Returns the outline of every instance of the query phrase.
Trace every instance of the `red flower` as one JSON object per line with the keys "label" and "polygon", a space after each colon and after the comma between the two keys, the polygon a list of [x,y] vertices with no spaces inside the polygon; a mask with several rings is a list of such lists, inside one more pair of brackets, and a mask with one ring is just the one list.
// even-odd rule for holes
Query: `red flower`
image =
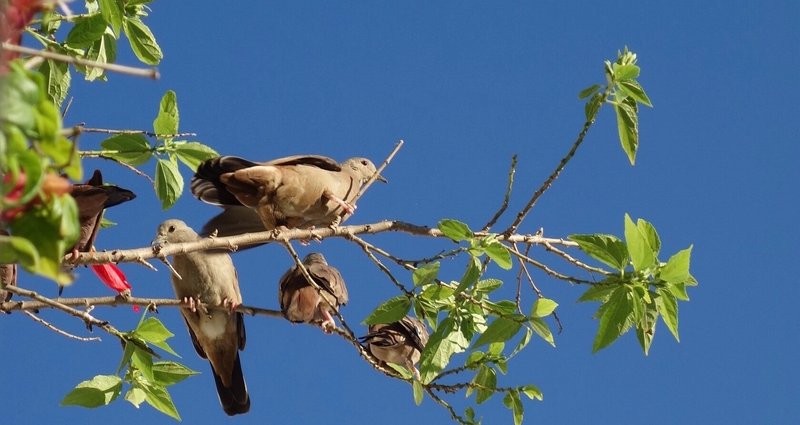
{"label": "red flower", "polygon": [[[122,271],[113,263],[104,263],[106,264],[92,265],[91,268],[101,281],[110,288],[120,294],[126,293],[130,293],[131,286],[128,282],[126,277]],[[139,306],[134,306],[134,311],[139,312]]]}

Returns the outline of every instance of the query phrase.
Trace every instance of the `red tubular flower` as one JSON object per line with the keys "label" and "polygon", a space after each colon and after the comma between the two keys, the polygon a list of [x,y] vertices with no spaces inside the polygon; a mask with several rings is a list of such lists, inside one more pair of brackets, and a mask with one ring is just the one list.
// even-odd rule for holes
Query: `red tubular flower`
{"label": "red tubular flower", "polygon": [[[126,277],[122,271],[113,263],[104,263],[106,264],[91,265],[91,268],[101,281],[107,286],[118,293],[130,292],[131,286],[128,282]],[[139,306],[134,306],[134,311],[139,311]]]}

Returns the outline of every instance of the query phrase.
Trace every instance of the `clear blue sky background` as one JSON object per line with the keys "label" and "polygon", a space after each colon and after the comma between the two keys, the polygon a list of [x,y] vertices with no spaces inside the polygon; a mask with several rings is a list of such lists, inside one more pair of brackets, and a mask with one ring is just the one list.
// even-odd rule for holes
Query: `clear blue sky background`
{"label": "clear blue sky background", "polygon": [[[359,154],[380,162],[400,138],[407,143],[386,172],[391,184],[372,187],[349,224],[395,219],[430,225],[445,217],[459,218],[478,229],[499,207],[512,154],[520,154],[511,211],[519,209],[567,151],[583,123],[583,106],[576,93],[603,78],[602,61],[626,45],[639,54],[643,85],[656,107],[640,112],[641,146],[636,167],[631,167],[619,146],[612,110],[605,109],[576,157],[528,218],[522,231],[532,232],[542,226],[549,237],[595,232],[622,234],[624,212],[651,221],[661,233],[665,255],[694,244],[692,269],[700,284],[680,307],[680,344],[659,324],[650,356],[644,358],[632,333],[594,356],[590,349],[597,323],[591,319],[596,304],[575,304],[583,289],[535,274],[543,293],[557,300],[564,329],[554,349],[537,339],[512,365],[500,385],[537,384],[544,392],[544,402],[526,402],[526,423],[800,423],[797,300],[798,181],[800,176],[797,117],[800,92],[800,7],[794,0],[754,3],[719,1],[695,2],[458,2],[264,2],[220,6],[159,1],[147,19],[165,53],[159,82],[111,74],[109,83],[84,84],[76,74],[67,124],[83,122],[92,127],[149,129],[164,90],[173,89],[178,95],[182,128],[221,152],[261,160],[299,153],[322,153],[340,160]],[[372,370],[345,341],[310,327],[262,317],[247,319],[248,345],[241,358],[252,398],[252,411],[233,423],[447,423],[449,415],[429,399],[415,408],[409,386]],[[103,343],[80,343],[60,337],[18,314],[0,317],[4,368],[0,389],[5,423],[165,423],[170,420],[147,406],[138,411],[122,400],[104,409],[58,408],[58,403],[73,385],[96,374],[113,373],[121,356],[117,341],[99,331]],[[174,209],[162,212],[147,181],[107,161],[86,161],[85,169],[101,168],[109,180],[138,192],[138,199],[107,214],[120,225],[99,235],[99,249],[146,247],[161,220],[178,216],[197,228],[218,210],[185,194]],[[195,355],[177,310],[164,308],[159,316],[176,334],[171,343],[201,375],[172,388],[173,398],[187,424],[218,423],[227,419],[218,404],[208,365]],[[357,247],[337,239],[307,248],[322,251],[347,279],[352,302],[342,311],[354,326],[394,290]],[[245,303],[276,308],[276,281],[291,261],[279,247],[268,246],[235,255]],[[444,241],[422,241],[400,233],[369,238],[401,256],[422,257],[451,246]],[[137,296],[171,297],[168,273],[124,264]],[[129,308],[97,308],[94,313],[126,330],[139,319]],[[510,413],[496,397],[478,408],[486,424],[511,423]],[[87,269],[67,296],[102,295],[109,293]],[[82,323],[48,311],[41,314],[71,332],[87,335]],[[55,296],[55,286],[23,274],[21,284]],[[135,64],[125,42],[120,49],[120,63]],[[97,148],[101,137],[82,137],[82,149]],[[493,268],[490,273],[513,284],[516,275]],[[459,278],[461,262],[445,266],[452,279]],[[452,398],[463,411],[463,395]],[[567,272],[567,263],[549,261]]]}

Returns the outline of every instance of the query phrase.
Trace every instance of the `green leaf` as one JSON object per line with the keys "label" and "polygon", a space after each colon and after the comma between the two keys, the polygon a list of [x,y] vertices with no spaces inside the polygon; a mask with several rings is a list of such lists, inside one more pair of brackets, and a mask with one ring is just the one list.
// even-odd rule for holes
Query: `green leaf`
{"label": "green leaf", "polygon": [[138,337],[148,342],[162,342],[174,336],[163,324],[161,321],[152,316],[147,318],[139,324],[134,333]]}
{"label": "green leaf", "polygon": [[157,65],[163,57],[163,54],[153,35],[148,26],[143,23],[138,17],[126,17],[123,21],[123,29],[129,40],[132,50],[139,60],[148,65]]}
{"label": "green leaf", "polygon": [[136,408],[140,408],[141,403],[145,402],[146,394],[142,388],[137,386],[132,386],[127,392],[124,398],[126,400],[133,404]]}
{"label": "green leaf", "polygon": [[617,236],[602,234],[574,234],[567,237],[577,243],[580,249],[597,260],[620,271],[624,270],[628,262],[628,253],[625,245]]}
{"label": "green leaf", "polygon": [[685,301],[689,301],[689,297],[687,292],[685,283],[671,284],[668,283],[666,286],[670,293],[674,295],[678,300]]}
{"label": "green leaf", "polygon": [[448,339],[451,333],[456,333],[455,323],[452,317],[447,317],[438,325],[436,329],[430,337],[422,353],[419,365],[422,383],[427,385],[449,362],[451,357],[456,351],[459,348]]}
{"label": "green leaf", "polygon": [[655,304],[657,309],[661,316],[662,320],[678,342],[680,341],[678,331],[678,307],[676,298],[667,290],[661,288],[657,288],[657,292],[659,296],[655,298]]}
{"label": "green leaf", "polygon": [[165,210],[173,206],[183,191],[184,181],[178,169],[177,163],[173,160],[158,159],[156,167],[155,181],[154,186],[158,197],[162,203],[162,208]]}
{"label": "green leaf", "polygon": [[432,263],[426,264],[416,269],[413,273],[412,278],[415,287],[419,287],[433,283],[436,278],[437,278],[440,267],[440,263],[438,261]]}
{"label": "green leaf", "polygon": [[639,218],[636,223],[638,228],[647,241],[649,246],[653,252],[653,255],[657,258],[660,251],[661,245],[660,238],[654,226],[650,223],[643,219]]}
{"label": "green leaf", "polygon": [[530,315],[533,317],[540,318],[548,316],[553,313],[553,312],[558,305],[555,301],[545,298],[538,298],[534,303]]}
{"label": "green leaf", "polygon": [[148,141],[146,137],[140,134],[120,134],[111,137],[101,142],[101,146],[104,151],[111,151],[109,152],[103,152],[103,156],[108,157],[132,166],[138,166],[144,164],[153,156],[154,150]]}
{"label": "green leaf", "polygon": [[164,386],[169,386],[178,383],[191,376],[199,374],[199,372],[190,369],[180,363],[169,361],[154,362],[152,368],[156,384],[157,383]]}
{"label": "green leaf", "polygon": [[526,385],[520,389],[530,400],[536,399],[542,402],[543,398],[543,394],[537,386],[533,385]]}
{"label": "green leaf", "polygon": [[691,251],[693,247],[691,244],[687,249],[681,250],[670,258],[665,266],[661,270],[658,276],[660,279],[672,284],[685,283],[689,278],[689,274]]}
{"label": "green leaf", "polygon": [[410,380],[412,379],[414,375],[404,366],[402,365],[389,362],[385,363],[387,365],[398,373],[403,379]]}
{"label": "green leaf", "polygon": [[152,385],[150,386],[143,386],[142,389],[146,392],[146,397],[145,401],[154,408],[159,411],[179,421],[181,420],[180,416],[166,388],[159,385]]}
{"label": "green leaf", "polygon": [[619,81],[635,79],[639,76],[640,70],[638,66],[631,64],[622,65],[614,64],[613,68],[614,70],[614,77],[615,81]]}
{"label": "green leaf", "polygon": [[[642,320],[639,323],[636,329],[637,338],[642,348],[645,355],[648,355],[651,344],[654,337],[656,321],[658,317],[658,313],[655,307],[651,304],[644,304],[645,310]],[[650,293],[651,298],[657,298],[656,293]]]}
{"label": "green leaf", "polygon": [[587,121],[594,121],[599,110],[602,105],[603,95],[600,93],[595,93],[590,100],[586,102],[585,107],[585,116]]}
{"label": "green leaf", "polygon": [[48,97],[57,105],[60,106],[66,97],[71,83],[71,75],[67,63],[53,60],[45,60],[39,68],[40,73],[45,76]]}
{"label": "green leaf", "polygon": [[199,142],[186,142],[182,143],[174,143],[175,153],[179,160],[189,167],[192,171],[196,171],[200,164],[209,159],[220,155],[215,150]]}
{"label": "green leaf", "polygon": [[511,255],[508,249],[500,242],[495,240],[486,245],[485,250],[486,254],[500,267],[505,270],[508,270],[512,268],[512,262]]}
{"label": "green leaf", "polygon": [[601,85],[597,84],[595,84],[582,90],[579,94],[579,99],[583,99],[592,95],[596,93],[601,87]]}
{"label": "green leaf", "polygon": [[606,302],[599,308],[600,318],[600,322],[596,336],[593,345],[592,352],[594,353],[614,342],[626,329],[629,318],[633,313],[633,307],[629,290],[625,286],[621,286],[614,290],[614,291]]}
{"label": "green leaf", "polygon": [[179,114],[176,95],[174,91],[168,90],[161,99],[158,114],[153,123],[154,132],[159,135],[173,135],[178,133],[179,119]]}
{"label": "green leaf", "polygon": [[18,262],[28,267],[35,268],[39,260],[39,254],[34,244],[22,237],[8,236],[0,235],[0,264],[8,264]]}
{"label": "green leaf", "polygon": [[495,370],[485,365],[480,365],[478,372],[473,379],[472,383],[485,388],[477,388],[476,401],[477,404],[481,404],[492,397],[495,392],[497,382],[497,378]]}
{"label": "green leaf", "polygon": [[473,233],[466,224],[457,220],[449,219],[444,219],[438,222],[438,229],[447,237],[457,242],[469,239],[473,237]]}
{"label": "green leaf", "polygon": [[601,282],[589,287],[584,293],[578,300],[578,302],[595,301],[605,301],[610,294],[620,286],[613,284],[608,284]]}
{"label": "green leaf", "polygon": [[622,148],[629,158],[631,165],[635,165],[635,160],[639,142],[638,133],[638,119],[635,101],[632,100],[634,106],[632,106],[624,100],[613,104],[617,119],[618,133]]}
{"label": "green leaf", "polygon": [[641,271],[653,266],[656,261],[656,256],[647,239],[642,233],[638,226],[637,226],[626,212],[624,220],[625,222],[625,237],[631,260],[636,271]]}
{"label": "green leaf", "polygon": [[65,397],[60,404],[62,406],[79,406],[89,408],[95,408],[100,406],[107,405],[112,401],[120,394],[122,386],[122,380],[118,376],[112,375],[98,375],[90,380],[81,382],[69,393]]}
{"label": "green leaf", "polygon": [[[100,63],[112,63],[116,60],[117,50],[117,44],[112,31],[107,29],[105,33],[91,45],[86,54],[86,59]],[[85,79],[88,81],[93,81],[98,78],[105,81],[105,72],[104,68],[87,66],[85,69]]]}
{"label": "green leaf", "polygon": [[117,0],[99,0],[100,10],[102,16],[105,22],[111,26],[115,36],[119,36],[121,25],[122,27],[123,12]]}
{"label": "green leaf", "polygon": [[108,219],[104,216],[105,217],[102,217],[100,225],[101,229],[103,229],[113,227],[117,225],[117,223],[112,221]]}
{"label": "green leaf", "polygon": [[88,48],[97,40],[102,37],[107,25],[102,15],[96,14],[85,17],[78,17],[73,20],[75,24],[68,34],[65,41],[67,45],[76,48]]}
{"label": "green leaf", "polygon": [[473,346],[473,349],[488,344],[496,342],[504,342],[516,335],[522,325],[521,321],[525,318],[517,314],[519,321],[501,317],[496,318],[489,326],[486,330],[478,339]]}
{"label": "green leaf", "polygon": [[531,326],[536,334],[538,335],[552,346],[555,347],[554,338],[550,329],[546,322],[540,318],[531,318],[530,321]]}
{"label": "green leaf", "polygon": [[151,354],[138,347],[134,347],[131,358],[131,367],[141,372],[148,381],[154,382],[155,380],[153,369],[153,358]]}
{"label": "green leaf", "polygon": [[[522,339],[518,343],[517,345],[508,357],[510,359],[517,355],[520,352],[528,345],[531,339],[533,332],[530,327],[525,327],[525,333]],[[551,340],[553,335],[550,335]],[[552,341],[547,341],[552,343]],[[549,328],[548,331],[549,333]]]}
{"label": "green leaf", "polygon": [[459,284],[456,288],[454,294],[456,295],[461,293],[471,286],[477,283],[480,276],[480,272],[481,264],[479,260],[475,256],[470,256],[468,261],[467,268],[464,273]]}
{"label": "green leaf", "polygon": [[521,425],[523,420],[524,408],[521,402],[518,391],[513,390],[508,392],[504,398],[503,402],[506,407],[512,411],[515,425]]}
{"label": "green leaf", "polygon": [[476,290],[481,293],[486,294],[490,293],[502,286],[503,283],[500,279],[487,279],[478,281],[476,286]]}
{"label": "green leaf", "polygon": [[624,91],[627,95],[634,98],[638,103],[643,104],[649,107],[652,107],[652,103],[646,94],[644,90],[637,81],[633,80],[629,80],[625,81],[620,81],[617,83],[617,87]]}
{"label": "green leaf", "polygon": [[401,319],[409,312],[411,305],[411,301],[406,295],[400,295],[388,300],[379,306],[364,320],[364,324],[369,325],[385,323],[391,323]]}
{"label": "green leaf", "polygon": [[413,380],[412,385],[414,401],[417,406],[421,405],[423,398],[424,393],[423,392],[423,388],[421,382],[417,380]]}

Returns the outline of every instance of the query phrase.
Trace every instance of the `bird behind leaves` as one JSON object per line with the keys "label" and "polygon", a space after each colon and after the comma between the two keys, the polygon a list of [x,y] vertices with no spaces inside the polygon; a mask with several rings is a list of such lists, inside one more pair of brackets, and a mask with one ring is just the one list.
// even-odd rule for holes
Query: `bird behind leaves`
{"label": "bird behind leaves", "polygon": [[[232,310],[242,303],[237,274],[230,255],[222,251],[197,251],[173,256],[173,265],[180,277],[173,275],[171,280],[176,297],[190,303],[191,307],[181,307],[181,313],[185,321],[193,344],[199,356],[208,360],[211,366],[219,399],[224,411],[229,415],[243,414],[250,410],[250,399],[241,366],[239,351],[245,348],[246,338],[243,315]],[[152,247],[157,251],[170,244],[195,241],[200,237],[181,220],[166,220],[158,228]],[[228,307],[232,311],[210,310],[205,306],[221,306]]]}
{"label": "bird behind leaves", "polygon": [[410,316],[406,316],[401,320],[387,324],[374,324],[369,327],[369,333],[359,339],[362,343],[366,343],[369,350],[375,357],[384,362],[398,364],[413,372],[416,378],[419,379],[419,373],[415,366],[419,360],[429,337],[428,330],[422,321]]}
{"label": "bird behind leaves", "polygon": [[335,324],[331,313],[338,311],[338,307],[347,303],[349,299],[346,285],[339,271],[328,264],[324,256],[320,253],[310,253],[304,258],[303,263],[310,275],[321,289],[319,291],[309,283],[299,267],[295,265],[282,276],[279,282],[279,300],[282,313],[289,320],[296,323],[310,323],[316,321],[321,321],[323,330],[327,333],[329,328],[335,328]]}
{"label": "bird behind leaves", "polygon": [[[232,156],[223,156],[210,159],[200,165],[191,182],[192,193],[207,204],[235,206],[242,205],[253,209],[260,218],[265,229],[272,230],[280,226],[291,228],[309,228],[336,225],[348,218],[356,209],[352,203],[362,185],[376,173],[376,166],[367,158],[351,158],[339,164],[329,157],[313,155],[298,155],[260,163]],[[378,181],[386,181],[383,177],[377,176]]]}

